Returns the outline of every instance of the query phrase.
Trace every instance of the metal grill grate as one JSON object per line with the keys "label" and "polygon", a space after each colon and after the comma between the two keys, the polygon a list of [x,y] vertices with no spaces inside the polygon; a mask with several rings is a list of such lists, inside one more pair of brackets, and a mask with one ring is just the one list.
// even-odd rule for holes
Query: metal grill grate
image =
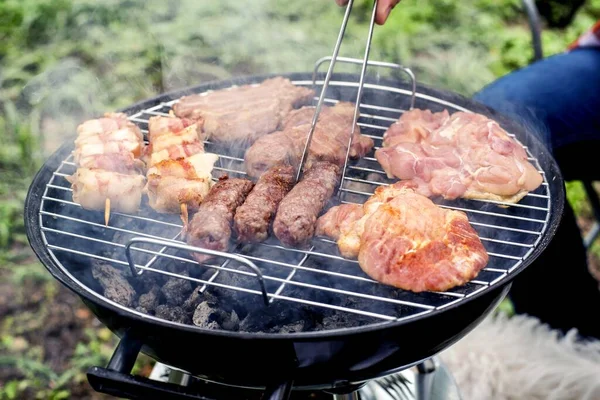
{"label": "metal grill grate", "polygon": [[[455,304],[500,282],[512,273],[534,250],[547,228],[550,215],[551,199],[545,175],[543,185],[517,204],[506,207],[501,203],[491,201],[465,200],[437,203],[442,206],[466,212],[472,225],[478,232],[490,256],[490,262],[477,278],[465,285],[443,293],[429,292],[418,294],[386,287],[367,277],[360,269],[357,262],[340,258],[335,242],[315,237],[309,251],[284,248],[273,238],[262,244],[236,246],[230,253],[249,261],[260,269],[267,294],[268,302],[283,301],[299,303],[372,317],[376,320],[404,320]],[[233,275],[257,277],[256,273],[231,259],[200,265],[190,257],[173,252],[166,243],[185,245],[179,238],[182,225],[177,216],[156,213],[147,207],[135,216],[113,213],[108,227],[104,226],[102,213],[86,211],[72,201],[70,185],[65,178],[75,172],[75,165],[69,156],[59,166],[46,186],[39,215],[43,239],[53,258],[65,273],[84,287],[89,286],[73,275],[62,261],[66,259],[86,264],[92,258],[106,261],[125,269],[129,268],[125,250],[130,244],[132,258],[137,269],[146,273],[167,275],[189,280],[201,285],[201,291],[214,287],[255,294],[258,302],[263,294],[257,279],[233,280],[220,278]],[[391,183],[373,156],[348,163],[340,191],[340,201],[345,202],[363,203],[378,186]],[[385,106],[366,100],[360,107],[359,124],[363,133],[374,139],[376,147],[381,146],[382,135],[390,124],[397,120],[404,110]],[[244,177],[243,152],[232,152],[207,141],[206,151],[221,155],[214,170],[215,180],[222,174]],[[207,278],[193,278],[165,270],[160,267],[166,259],[177,260],[211,271]],[[411,91],[382,85],[364,84],[364,99],[374,99],[382,93],[392,94],[410,104]],[[148,118],[168,113],[175,100],[142,110],[129,117],[146,133]],[[417,92],[416,100],[430,107],[447,108],[451,111],[469,111],[457,105]],[[332,105],[339,100],[334,93],[340,88],[358,87],[357,82],[330,80],[325,102]],[[356,308],[336,300],[343,297],[356,299]],[[312,86],[313,80],[295,80],[294,85]],[[531,161],[542,172],[539,162],[527,149]],[[316,86],[323,86],[323,81],[316,81]]]}

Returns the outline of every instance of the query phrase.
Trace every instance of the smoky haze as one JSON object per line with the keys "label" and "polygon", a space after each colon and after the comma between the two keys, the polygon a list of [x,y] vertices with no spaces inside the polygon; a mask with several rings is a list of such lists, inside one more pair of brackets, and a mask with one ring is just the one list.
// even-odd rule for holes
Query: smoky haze
{"label": "smoky haze", "polygon": [[[333,243],[316,240],[309,259],[298,250],[284,250],[275,239],[260,245],[231,245],[231,252],[245,255],[261,269],[268,293],[279,296],[266,308],[262,303],[258,281],[249,269],[236,262],[217,258],[209,261],[207,266],[196,265],[187,251],[165,250],[159,245],[135,245],[151,252],[132,251],[135,264],[147,268],[141,276],[133,277],[128,269],[124,246],[134,236],[182,241],[179,215],[156,214],[146,206],[134,217],[113,213],[108,227],[104,227],[102,212],[84,210],[73,202],[65,176],[74,173],[74,165],[67,163],[61,165],[44,206],[42,222],[51,249],[68,272],[94,291],[127,308],[173,321],[213,329],[273,333],[318,330],[383,321],[382,317],[409,317],[445,304],[481,288],[482,284],[469,284],[445,294],[434,293],[414,294],[375,284],[360,271],[357,262],[341,260]],[[138,1],[97,3],[85,1],[75,3],[74,15],[61,35],[68,35],[81,47],[61,56],[24,86],[21,97],[23,112],[38,110],[43,135],[44,157],[49,157],[60,145],[74,138],[77,126],[83,121],[160,94],[212,81],[263,73],[305,72],[310,77],[316,59],[331,54],[343,12],[333,1],[290,2],[270,1],[243,1],[202,2],[188,0],[176,2]],[[492,204],[481,204],[473,218],[479,233],[488,239],[486,246],[501,254],[524,255],[529,247],[518,248],[502,242],[518,241],[530,245],[538,236],[492,227],[512,223],[488,213],[511,213],[517,219],[542,217],[539,210],[524,208],[504,211]],[[362,57],[366,26],[350,27],[340,56]],[[500,257],[493,260],[496,270],[484,271],[479,278],[481,282],[492,282],[515,263],[513,259]],[[372,90],[365,90],[365,101],[385,106],[389,100],[399,108],[407,108],[407,99],[390,98]],[[371,57],[388,61],[402,61],[401,52],[377,47],[377,35]],[[232,176],[244,170],[239,160],[220,158],[218,166]],[[244,149],[208,147],[206,151],[216,151],[240,157]],[[526,221],[519,224],[521,230],[535,231],[539,229],[538,222]],[[337,64],[336,72],[357,72],[360,67]],[[371,193],[376,185],[357,185],[346,187]],[[363,203],[365,196],[348,194],[343,200]],[[391,76],[391,71],[369,70],[374,76]],[[363,174],[355,177],[389,183],[384,179]],[[358,166],[373,168],[373,161],[359,161]],[[423,82],[437,77],[425,71]],[[468,48],[469,57],[479,53],[477,48]],[[353,100],[354,92],[343,92],[347,100]],[[379,124],[380,120],[366,118],[366,124]],[[382,130],[367,130],[369,134],[381,136]],[[416,106],[441,107],[420,101]],[[532,198],[530,205],[542,204],[543,200]],[[116,20],[122,22],[118,30],[112,23]],[[339,309],[352,309],[357,313],[345,313]],[[407,39],[399,35],[399,47]],[[228,285],[246,290],[229,290]],[[527,128],[540,129],[530,123]]]}

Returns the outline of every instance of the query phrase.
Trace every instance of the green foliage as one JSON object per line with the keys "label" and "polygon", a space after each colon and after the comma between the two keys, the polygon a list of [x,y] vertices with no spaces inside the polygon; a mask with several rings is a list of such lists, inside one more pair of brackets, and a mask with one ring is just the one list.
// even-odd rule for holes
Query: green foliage
{"label": "green foliage", "polygon": [[566,183],[566,188],[567,200],[573,209],[574,213],[579,216],[583,218],[589,218],[593,217],[592,209],[590,204],[584,187],[582,181],[571,181]]}
{"label": "green foliage", "polygon": [[[73,135],[76,127],[83,119],[122,107],[162,92],[236,75],[312,70],[317,59],[331,54],[344,11],[331,0],[282,1],[272,0],[239,1],[235,0],[211,1],[181,0],[168,2],[156,0],[4,0],[0,4],[0,273],[13,285],[21,287],[34,282],[45,297],[52,300],[56,293],[56,283],[40,265],[31,261],[23,226],[23,203],[28,185],[43,159],[68,137]],[[370,58],[400,63],[412,68],[421,82],[469,95],[500,76],[531,63],[533,54],[529,29],[520,0],[403,0],[396,8],[386,24],[375,28]],[[70,384],[85,381],[85,369],[92,365],[105,365],[115,344],[115,337],[106,329],[90,329],[65,370],[55,371],[45,363],[42,348],[30,344],[21,336],[44,325],[47,307],[37,313],[23,312],[4,317],[0,341],[0,368],[10,366],[21,372],[23,379],[9,379],[0,388],[0,399],[38,398],[59,400],[70,397]],[[581,9],[566,29],[543,31],[543,45],[546,56],[561,52],[600,17],[600,0],[591,0]],[[363,57],[372,1],[356,0],[340,56]],[[579,215],[591,215],[581,183],[567,183],[569,200]],[[338,64],[335,71],[358,72],[358,67]],[[149,362],[142,355],[133,370],[139,373]],[[499,311],[513,313],[507,299],[499,306]],[[369,69],[369,73],[389,74],[387,70],[376,71]]]}

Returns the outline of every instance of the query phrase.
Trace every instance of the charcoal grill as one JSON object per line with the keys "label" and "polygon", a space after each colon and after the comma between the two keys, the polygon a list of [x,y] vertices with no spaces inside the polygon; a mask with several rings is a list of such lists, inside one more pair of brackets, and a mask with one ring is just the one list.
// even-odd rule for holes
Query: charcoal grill
{"label": "charcoal grill", "polygon": [[[129,375],[140,350],[158,361],[194,376],[223,385],[263,390],[268,398],[286,398],[291,390],[324,390],[334,393],[349,393],[370,380],[423,362],[459,340],[487,316],[506,295],[514,278],[540,255],[553,237],[561,217],[565,198],[563,179],[555,162],[533,130],[460,95],[417,83],[411,71],[397,64],[367,61],[373,25],[372,19],[364,60],[336,57],[349,13],[348,8],[333,56],[318,60],[313,72],[260,75],[208,83],[148,99],[121,110],[146,133],[148,118],[167,114],[181,96],[260,82],[273,76],[285,76],[296,85],[313,87],[318,95],[314,99],[318,111],[322,105],[345,101],[356,102],[356,113],[361,132],[371,137],[379,148],[384,131],[410,107],[479,113],[494,119],[524,145],[530,160],[543,175],[544,183],[517,204],[478,200],[434,201],[442,207],[464,211],[479,235],[491,259],[475,280],[446,292],[413,293],[381,285],[364,274],[356,261],[342,259],[333,241],[315,237],[308,250],[284,248],[274,237],[261,244],[240,245],[225,253],[189,247],[180,239],[182,224],[178,216],[155,213],[147,206],[134,216],[114,212],[107,227],[102,212],[86,211],[72,201],[72,191],[66,178],[76,170],[71,157],[74,136],[68,139],[44,164],[32,182],[25,205],[25,222],[31,246],[51,274],[81,298],[98,318],[122,339],[107,368],[95,367],[88,372],[88,379],[96,390],[137,399],[159,394],[182,398],[211,398],[182,388]],[[90,271],[94,260],[111,264],[134,286],[166,279],[193,284],[198,296],[216,295],[221,307],[241,307],[257,321],[249,329],[226,327],[222,321],[215,327],[185,323],[166,316],[153,315],[107,294]],[[359,160],[347,160],[335,199],[341,203],[363,203],[379,186],[391,184],[372,154]],[[220,154],[213,176],[244,177],[243,149],[235,150],[206,140],[205,151]],[[365,74],[367,67],[393,68],[410,79],[386,78]],[[361,65],[361,74],[333,73],[335,61]],[[202,265],[193,260],[190,250],[218,256]],[[330,65],[326,74],[318,71],[327,61]],[[170,266],[186,265],[187,274]]]}
{"label": "charcoal grill", "polygon": [[[490,262],[474,281],[445,293],[430,292],[418,294],[387,288],[364,275],[356,262],[342,259],[332,241],[315,238],[309,251],[286,249],[273,240],[257,245],[238,247],[204,267],[173,252],[173,248],[187,248],[178,236],[182,226],[178,218],[145,210],[136,215],[114,214],[108,226],[103,224],[103,213],[83,210],[72,201],[70,185],[65,178],[76,170],[70,156],[73,145],[70,139],[48,159],[34,179],[27,197],[25,212],[28,237],[38,257],[56,278],[80,296],[104,324],[121,337],[120,351],[129,354],[131,348],[139,349],[166,364],[176,366],[193,374],[236,385],[259,386],[284,381],[292,376],[299,387],[333,387],[355,384],[430,357],[452,344],[467,333],[498,304],[508,291],[512,279],[541,253],[552,237],[562,213],[564,194],[562,178],[553,159],[536,137],[521,126],[461,96],[418,84],[414,93],[412,82],[369,77],[365,82],[359,125],[378,145],[386,128],[411,106],[440,110],[478,112],[495,119],[525,146],[531,160],[544,175],[544,184],[517,204],[508,207],[493,201],[436,201],[440,206],[465,211],[490,255]],[[215,287],[244,294],[248,300],[267,308],[283,304],[306,306],[364,317],[357,326],[293,333],[246,333],[211,330],[166,320],[124,306],[106,297],[90,275],[91,259],[103,260],[136,275],[162,274],[201,284],[200,292]],[[339,193],[339,202],[363,202],[378,186],[390,183],[373,157],[349,162]],[[262,81],[276,75],[264,75],[211,83],[163,95],[122,110],[144,130],[150,116],[166,114],[180,96]],[[327,103],[352,99],[357,87],[356,75],[333,74],[324,98]],[[215,175],[243,176],[243,154],[226,152],[215,143],[206,142],[206,150],[221,154]],[[160,269],[161,262],[176,259],[213,272],[205,279],[194,278]],[[293,73],[283,75],[297,85],[321,87],[324,81],[319,74]],[[239,286],[223,283],[219,278],[228,274],[249,277]],[[236,354],[235,360],[210,355],[219,350],[230,349]],[[355,308],[339,299],[356,298]]]}

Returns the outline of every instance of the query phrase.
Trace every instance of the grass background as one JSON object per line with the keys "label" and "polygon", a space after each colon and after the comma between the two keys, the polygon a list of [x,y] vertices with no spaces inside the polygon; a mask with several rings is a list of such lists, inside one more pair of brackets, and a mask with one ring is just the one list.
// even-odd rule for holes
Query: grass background
{"label": "grass background", "polygon": [[[315,60],[331,53],[344,11],[331,0],[278,1],[270,0],[237,1],[155,0],[6,0],[0,3],[0,380],[0,399],[33,398],[47,399],[102,398],[88,389],[84,373],[88,366],[106,364],[116,342],[109,330],[102,328],[77,299],[57,284],[31,254],[23,228],[23,203],[30,180],[43,161],[82,120],[175,88],[246,74],[312,70]],[[496,78],[528,64],[533,58],[530,34],[520,0],[403,0],[384,27],[375,27],[371,58],[400,63],[412,68],[421,82],[456,91],[468,96]],[[600,0],[587,1],[571,18],[568,1],[538,1],[545,11],[543,42],[545,56],[563,51],[568,44],[600,18]],[[357,0],[340,56],[362,57],[371,1]],[[580,182],[567,182],[568,197],[584,227],[592,214]],[[150,365],[142,356],[136,371],[147,372]],[[600,245],[593,245],[592,255],[600,254]]]}

